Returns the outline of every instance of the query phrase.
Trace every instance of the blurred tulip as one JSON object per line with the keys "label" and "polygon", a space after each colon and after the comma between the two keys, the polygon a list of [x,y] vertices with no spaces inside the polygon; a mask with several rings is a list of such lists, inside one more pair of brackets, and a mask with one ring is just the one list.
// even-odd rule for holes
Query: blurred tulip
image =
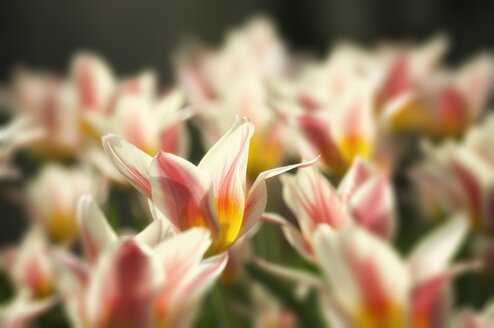
{"label": "blurred tulip", "polygon": [[437,65],[444,51],[444,40],[439,37],[420,48],[407,51],[399,51],[386,60],[389,66],[380,86],[376,104],[377,109],[394,130],[401,131],[418,131],[435,138],[441,138],[461,135],[469,126],[477,121],[483,110],[491,89],[493,74],[493,61],[486,55],[478,56],[455,72],[438,69]]}
{"label": "blurred tulip", "polygon": [[406,262],[401,258],[390,245],[355,224],[350,224],[338,230],[333,229],[330,225],[325,224],[318,227],[314,235],[314,253],[315,263],[321,268],[325,275],[324,281],[311,275],[294,270],[282,268],[268,262],[257,260],[258,264],[265,269],[286,279],[294,280],[302,286],[316,288],[324,313],[332,327],[440,327],[450,316],[450,302],[447,283],[455,276],[466,271],[479,269],[479,263],[475,261],[449,266],[450,262],[466,236],[467,231],[464,219],[459,215],[434,231],[414,247]]}
{"label": "blurred tulip", "polygon": [[98,193],[100,198],[106,197],[106,188],[105,183],[97,183],[95,174],[81,168],[66,168],[53,164],[44,167],[35,179],[31,181],[27,187],[27,204],[29,215],[35,222],[41,226],[49,239],[55,243],[64,244],[70,243],[76,235],[77,229],[75,211],[78,198],[82,195],[91,192]]}
{"label": "blurred tulip", "polygon": [[47,241],[40,230],[36,228],[32,228],[24,238],[19,247],[8,248],[3,250],[1,265],[3,271],[5,271],[12,282],[16,291],[27,290],[27,296],[31,299],[42,299],[50,297],[53,293],[54,281],[54,275],[50,257],[49,256],[49,246]]}
{"label": "blurred tulip", "polygon": [[11,247],[3,249],[0,256],[0,270],[6,273],[14,288],[14,298],[5,305],[0,308],[0,326],[8,328],[16,328],[29,327],[32,320],[37,316],[49,309],[55,302],[55,275],[49,252],[50,252],[48,243],[44,238],[42,231],[36,228],[32,228],[24,238],[19,247]]}
{"label": "blurred tulip", "polygon": [[331,172],[338,175],[343,175],[357,156],[366,159],[371,159],[374,154],[376,143],[376,128],[370,101],[370,91],[365,87],[356,86],[339,96],[339,101],[332,104],[331,108],[323,111],[305,113],[296,118],[296,123],[302,134],[308,146],[303,152],[310,151],[321,154],[322,161]]}
{"label": "blurred tulip", "polygon": [[361,160],[357,158],[336,191],[331,184],[316,168],[311,168],[300,170],[294,175],[286,175],[282,176],[284,200],[288,207],[295,215],[300,229],[296,227],[286,219],[276,214],[264,214],[264,221],[280,224],[287,240],[301,255],[314,262],[314,234],[320,225],[328,225],[335,230],[339,230],[353,221],[383,239],[391,239],[394,234],[395,226],[395,206],[393,190],[389,180],[385,173],[377,171]]}
{"label": "blurred tulip", "polygon": [[265,180],[294,168],[312,165],[315,160],[299,164],[272,169],[260,174],[247,193],[245,189],[247,164],[250,140],[254,132],[254,126],[246,119],[238,118],[228,133],[221,138],[208,152],[197,166],[173,154],[162,152],[152,158],[117,136],[109,135],[104,138],[105,149],[117,168],[139,191],[152,200],[156,206],[173,224],[178,230],[185,230],[197,226],[205,227],[210,230],[214,241],[209,253],[217,253],[226,249],[258,222],[266,206],[267,196]]}
{"label": "blurred tulip", "polygon": [[65,305],[75,326],[108,327],[189,327],[192,323],[202,296],[218,277],[226,265],[227,253],[206,260],[202,259],[211,242],[207,229],[196,228],[174,236],[168,234],[165,222],[160,219],[155,220],[144,230],[134,237],[126,236],[118,238],[107,222],[102,212],[90,197],[81,198],[79,209],[79,220],[82,233],[84,249],[89,261],[89,266],[81,262],[66,253],[55,254],[59,275],[58,285]]}
{"label": "blurred tulip", "polygon": [[54,305],[54,299],[32,300],[24,294],[20,294],[7,305],[0,306],[0,325],[5,328],[17,328],[32,327],[32,323],[35,319],[38,316],[49,309],[50,307]]}
{"label": "blurred tulip", "polygon": [[489,117],[482,126],[472,128],[461,143],[447,143],[437,148],[428,147],[427,159],[412,170],[412,177],[416,180],[420,190],[426,188],[433,187],[440,191],[432,201],[437,201],[445,211],[450,212],[457,210],[467,211],[472,228],[483,233],[492,234],[494,230],[494,216],[491,209],[492,199],[492,191],[494,187],[494,165],[492,148],[494,141],[491,135],[492,124],[494,123],[493,117]]}
{"label": "blurred tulip", "polygon": [[215,51],[185,52],[178,62],[178,75],[189,101],[198,114],[193,118],[198,124],[205,148],[210,148],[229,130],[231,121],[237,116],[245,116],[256,125],[256,132],[252,139],[247,174],[250,182],[254,181],[257,175],[271,167],[281,165],[289,144],[284,135],[286,130],[269,103],[270,98],[267,86],[268,81],[282,75],[286,65],[285,50],[270,23],[262,19],[256,19],[249,22],[243,27],[230,33],[227,37],[223,47]]}
{"label": "blurred tulip", "polygon": [[454,320],[453,328],[487,328],[491,327],[494,322],[494,306],[492,302],[486,305],[484,309],[480,313],[476,313],[470,309],[464,309],[459,312]]}

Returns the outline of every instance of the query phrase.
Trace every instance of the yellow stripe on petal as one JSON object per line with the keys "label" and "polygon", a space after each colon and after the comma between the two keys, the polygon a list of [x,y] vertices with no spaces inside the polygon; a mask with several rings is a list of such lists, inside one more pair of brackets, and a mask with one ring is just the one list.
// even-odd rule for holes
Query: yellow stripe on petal
{"label": "yellow stripe on petal", "polygon": [[248,159],[247,175],[253,182],[260,173],[269,169],[277,166],[281,163],[283,155],[281,141],[272,133],[262,133],[258,129],[254,134],[251,140]]}
{"label": "yellow stripe on petal", "polygon": [[244,205],[243,203],[228,196],[216,198],[216,206],[218,214],[220,230],[220,234],[219,238],[215,239],[209,253],[213,253],[215,254],[220,252],[227,248],[235,242],[241,229],[243,219]]}
{"label": "yellow stripe on petal", "polygon": [[364,159],[367,159],[371,157],[372,151],[373,149],[371,141],[367,138],[363,136],[355,134],[351,134],[344,137],[340,139],[337,143],[337,145],[347,165],[351,165],[354,159],[358,156]]}
{"label": "yellow stripe on petal", "polygon": [[354,318],[356,327],[365,328],[394,328],[403,327],[405,324],[405,314],[403,308],[394,303],[390,302],[385,304],[382,308],[377,308],[363,307],[355,314]]}

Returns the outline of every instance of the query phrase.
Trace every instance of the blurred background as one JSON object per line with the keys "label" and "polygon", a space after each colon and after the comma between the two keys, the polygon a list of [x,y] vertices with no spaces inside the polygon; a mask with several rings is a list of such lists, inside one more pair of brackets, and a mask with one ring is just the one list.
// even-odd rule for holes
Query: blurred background
{"label": "blurred background", "polygon": [[79,49],[96,51],[112,64],[119,74],[132,74],[144,67],[152,67],[159,72],[162,84],[172,79],[171,60],[174,50],[184,38],[192,38],[213,43],[219,42],[229,28],[240,24],[253,15],[261,14],[273,19],[286,42],[294,49],[301,49],[324,54],[334,41],[344,38],[363,44],[372,44],[381,40],[421,40],[439,32],[447,33],[453,43],[448,60],[455,62],[482,49],[488,50],[494,46],[494,29],[491,24],[494,2],[477,0],[465,1],[431,0],[210,0],[144,0],[92,0],[76,1],[54,0],[42,1],[30,0],[3,0],[0,4],[0,80],[4,81],[9,78],[13,67],[17,65],[51,69],[57,72],[64,72],[71,56]]}

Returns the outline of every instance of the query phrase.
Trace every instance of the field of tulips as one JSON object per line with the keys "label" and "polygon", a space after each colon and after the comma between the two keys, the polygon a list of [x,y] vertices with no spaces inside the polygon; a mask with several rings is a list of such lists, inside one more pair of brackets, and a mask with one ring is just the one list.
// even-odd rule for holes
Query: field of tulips
{"label": "field of tulips", "polygon": [[110,63],[95,52],[75,53],[64,75],[27,67],[17,69],[8,83],[0,88],[0,202],[17,209],[15,218],[0,213],[2,221],[23,221],[23,231],[0,249],[0,327],[202,327],[483,328],[494,327],[494,115],[489,110],[494,70],[494,57],[482,52],[451,68],[443,62],[450,43],[446,35],[438,35],[422,43],[382,43],[364,47],[349,43],[337,43],[324,58],[316,58],[288,49],[269,19],[255,18],[225,33],[221,45],[187,44],[176,49],[173,84],[158,84],[156,72],[148,69],[129,76],[116,76]]}

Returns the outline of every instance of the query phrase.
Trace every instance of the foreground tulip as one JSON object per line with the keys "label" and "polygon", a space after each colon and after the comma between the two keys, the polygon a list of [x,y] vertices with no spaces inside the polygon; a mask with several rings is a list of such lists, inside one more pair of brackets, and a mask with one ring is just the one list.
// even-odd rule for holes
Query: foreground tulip
{"label": "foreground tulip", "polygon": [[187,327],[192,323],[198,308],[201,297],[220,275],[227,262],[227,253],[206,260],[202,259],[211,242],[207,229],[196,228],[177,235],[171,235],[165,222],[160,219],[153,221],[146,229],[134,236],[124,236],[119,238],[109,225],[100,209],[90,197],[85,197],[80,200],[79,211],[79,222],[83,245],[89,263],[84,263],[63,252],[56,253],[55,258],[59,275],[58,286],[65,306],[75,326],[106,327]]}
{"label": "foreground tulip", "polygon": [[214,241],[210,253],[217,253],[227,248],[250,229],[257,224],[266,206],[267,196],[265,180],[294,168],[312,165],[316,160],[294,165],[281,167],[262,172],[257,178],[247,193],[246,190],[246,171],[250,141],[254,132],[254,126],[246,119],[237,119],[230,131],[212,147],[197,166],[173,154],[162,152],[152,158],[117,136],[109,135],[104,138],[105,149],[120,172],[141,192],[150,199],[154,204],[173,224],[177,229],[182,231],[196,226],[209,228]]}
{"label": "foreground tulip", "polygon": [[267,270],[286,278],[298,281],[302,285],[315,287],[319,294],[322,308],[332,327],[362,327],[377,328],[412,327],[417,328],[438,327],[449,318],[450,302],[447,290],[449,281],[455,276],[465,271],[479,269],[479,263],[475,262],[458,264],[449,268],[449,263],[465,238],[467,230],[463,217],[455,217],[427,236],[414,248],[407,261],[403,260],[390,245],[355,224],[350,225],[338,231],[327,225],[320,225],[314,235],[314,247],[315,261],[325,274],[325,282],[308,274],[286,269],[258,259],[258,264]]}
{"label": "foreground tulip", "polygon": [[310,168],[298,171],[295,175],[286,175],[282,176],[284,201],[295,215],[300,229],[296,227],[287,220],[276,214],[267,213],[262,217],[265,221],[281,225],[286,238],[289,242],[301,255],[310,260],[314,260],[313,248],[314,234],[320,225],[328,225],[336,230],[341,229],[352,221],[384,239],[389,239],[393,236],[395,227],[395,208],[393,191],[389,179],[384,172],[378,172],[368,164],[357,158],[336,191],[326,178],[314,168]]}

